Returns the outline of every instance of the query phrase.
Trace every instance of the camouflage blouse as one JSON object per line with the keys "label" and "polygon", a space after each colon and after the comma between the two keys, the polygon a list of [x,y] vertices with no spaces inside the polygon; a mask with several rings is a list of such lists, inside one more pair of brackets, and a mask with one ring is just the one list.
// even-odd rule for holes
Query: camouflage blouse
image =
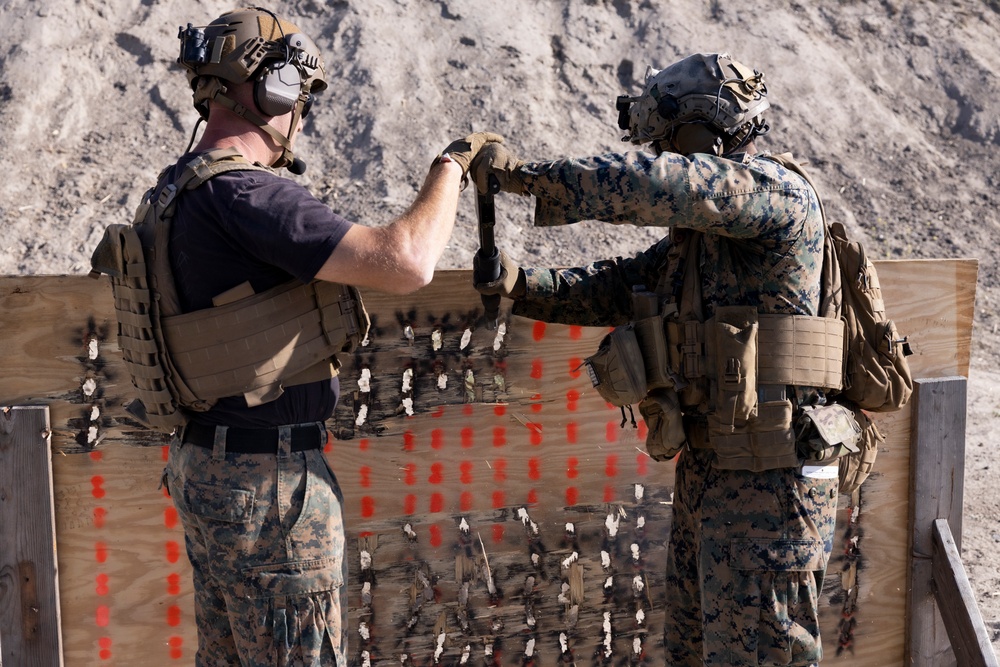
{"label": "camouflage blouse", "polygon": [[[819,302],[824,229],[818,197],[803,177],[761,154],[724,158],[703,154],[687,156],[633,152],[527,164],[521,169],[528,192],[536,197],[535,226],[565,225],[589,219],[618,224],[685,228],[705,232],[699,261],[705,317],[711,317],[716,305],[756,305],[762,313],[816,314]],[[527,268],[527,295],[513,304],[515,314],[546,321],[589,326],[614,326],[631,320],[631,294],[633,285],[656,287],[671,243],[669,236],[631,258],[610,258],[577,268]]]}

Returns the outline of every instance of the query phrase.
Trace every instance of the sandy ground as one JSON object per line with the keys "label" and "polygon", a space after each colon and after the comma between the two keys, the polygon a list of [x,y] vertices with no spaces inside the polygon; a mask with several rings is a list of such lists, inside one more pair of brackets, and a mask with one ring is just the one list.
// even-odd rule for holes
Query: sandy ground
{"label": "sandy ground", "polygon": [[[766,150],[791,151],[810,162],[832,218],[844,221],[876,258],[977,257],[980,267],[968,415],[963,554],[983,616],[1000,651],[1000,450],[994,428],[1000,421],[1000,336],[997,331],[1000,164],[1000,83],[995,74],[995,45],[1000,42],[1000,5],[994,0],[835,2],[587,0],[476,2],[472,0],[293,0],[273,3],[273,10],[293,17],[326,53],[331,87],[318,103],[299,145],[310,166],[300,180],[343,215],[371,225],[384,224],[408,205],[431,159],[449,140],[473,130],[497,130],[523,157],[537,159],[620,149],[613,97],[637,91],[647,64],[660,68],[691,52],[726,51],[766,72],[773,108]],[[82,274],[106,224],[125,221],[159,169],[185,148],[195,120],[184,78],[176,64],[178,25],[206,23],[231,5],[215,0],[194,4],[177,0],[1,0],[0,103],[2,174],[0,181],[0,274]],[[644,248],[658,233],[589,223],[562,230],[534,230],[528,201],[505,204],[498,236],[508,253],[524,262],[573,265]],[[477,244],[472,206],[465,206],[443,268],[467,268]]]}

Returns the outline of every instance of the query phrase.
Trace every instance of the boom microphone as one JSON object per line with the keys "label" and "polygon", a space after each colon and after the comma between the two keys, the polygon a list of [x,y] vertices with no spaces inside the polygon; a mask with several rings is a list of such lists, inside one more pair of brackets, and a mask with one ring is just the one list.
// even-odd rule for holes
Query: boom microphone
{"label": "boom microphone", "polygon": [[290,172],[296,175],[300,175],[304,173],[306,169],[306,164],[301,158],[295,157],[292,161],[287,168]]}

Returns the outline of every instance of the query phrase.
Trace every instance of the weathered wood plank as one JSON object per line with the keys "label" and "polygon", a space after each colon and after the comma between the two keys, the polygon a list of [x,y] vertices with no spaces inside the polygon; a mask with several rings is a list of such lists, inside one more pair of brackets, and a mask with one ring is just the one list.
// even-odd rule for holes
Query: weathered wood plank
{"label": "weathered wood plank", "polygon": [[[606,331],[542,325],[501,312],[507,333],[494,350],[495,335],[475,322],[482,307],[465,271],[445,271],[427,289],[405,298],[365,293],[376,323],[372,338],[342,369],[343,400],[329,426],[338,436],[327,455],[345,493],[352,575],[350,585],[352,662],[397,665],[404,654],[417,663],[458,663],[467,649],[471,660],[485,661],[489,649],[498,664],[521,664],[530,649],[537,665],[558,663],[568,648],[577,661],[600,662],[607,646],[615,662],[661,662],[662,592],[673,477],[673,464],[654,464],[642,450],[643,427],[620,429],[621,413],[602,402],[576,368]],[[71,664],[142,659],[161,664],[189,664],[195,644],[189,576],[180,529],[166,525],[170,503],[157,489],[165,439],[138,428],[120,409],[130,394],[113,336],[100,332],[111,316],[106,284],[84,278],[0,278],[0,304],[40,292],[64,294],[65,304],[48,296],[33,301],[60,314],[37,314],[45,333],[23,318],[0,318],[0,340],[12,339],[31,354],[0,357],[0,371],[31,375],[27,365],[40,367],[32,388],[39,403],[55,403],[53,446],[64,455],[56,456],[57,526],[60,548],[67,656]],[[909,407],[877,419],[888,440],[848,522],[849,499],[841,498],[837,541],[824,595],[825,664],[882,665],[903,663],[908,561]],[[974,260],[877,263],[891,314],[917,350],[912,363],[917,374],[965,372],[975,281]],[[81,389],[89,377],[96,387],[89,397]],[[95,346],[79,333],[97,330]],[[920,280],[917,299],[909,285]],[[840,629],[846,639],[838,657]],[[613,630],[605,635],[605,612]]]}
{"label": "weathered wood plank", "polygon": [[915,382],[912,420],[913,438],[910,495],[912,555],[908,609],[909,628],[908,655],[914,665],[954,665],[954,655],[934,599],[932,582],[933,566],[933,526],[936,519],[947,519],[960,549],[964,479],[964,451],[967,381],[963,376],[932,379],[920,379]]}
{"label": "weathered wood plank", "polygon": [[933,523],[933,579],[935,596],[958,664],[970,667],[997,667],[998,663],[988,632],[978,609],[972,588],[961,560],[961,554],[947,519],[935,519]]}
{"label": "weathered wood plank", "polygon": [[49,413],[46,407],[9,407],[0,408],[0,536],[0,633],[2,637],[0,662],[27,667],[44,667],[63,664],[61,625],[55,545],[56,536],[53,505],[53,486],[50,443]]}

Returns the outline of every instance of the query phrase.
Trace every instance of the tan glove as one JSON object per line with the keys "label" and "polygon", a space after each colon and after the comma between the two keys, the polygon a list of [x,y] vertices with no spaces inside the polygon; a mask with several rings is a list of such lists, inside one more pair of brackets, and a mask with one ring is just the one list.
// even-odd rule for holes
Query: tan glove
{"label": "tan glove", "polygon": [[479,192],[486,193],[488,179],[491,174],[497,178],[501,191],[521,195],[527,195],[519,169],[526,163],[519,159],[503,145],[499,143],[492,143],[485,146],[473,159],[470,169],[470,176],[476,184]]}
{"label": "tan glove", "polygon": [[[526,277],[524,271],[502,251],[500,251],[501,268],[499,277],[495,281],[485,282],[473,282],[474,288],[483,295],[499,295],[506,298],[515,299],[522,297],[526,292]],[[478,254],[474,259],[474,265],[478,259]],[[472,276],[475,276],[475,269]]]}
{"label": "tan glove", "polygon": [[471,161],[484,146],[503,142],[503,137],[497,134],[486,132],[477,132],[469,135],[462,139],[456,140],[449,144],[435,162],[446,154],[463,169],[463,179],[469,171]]}

